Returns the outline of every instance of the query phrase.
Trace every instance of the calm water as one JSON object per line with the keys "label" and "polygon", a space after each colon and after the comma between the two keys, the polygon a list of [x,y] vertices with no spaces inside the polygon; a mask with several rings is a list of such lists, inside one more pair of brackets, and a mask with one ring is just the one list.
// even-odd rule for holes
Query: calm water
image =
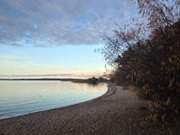
{"label": "calm water", "polygon": [[93,99],[102,95],[107,91],[107,87],[106,84],[100,84],[96,86],[85,84],[67,82],[55,81],[0,81],[0,119],[12,117],[40,111],[66,106],[86,101],[92,99]]}

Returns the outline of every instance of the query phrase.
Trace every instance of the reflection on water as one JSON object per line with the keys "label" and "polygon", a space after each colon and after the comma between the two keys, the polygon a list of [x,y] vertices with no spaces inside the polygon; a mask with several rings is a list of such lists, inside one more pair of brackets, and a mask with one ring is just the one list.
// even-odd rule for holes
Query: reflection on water
{"label": "reflection on water", "polygon": [[84,83],[73,83],[69,82],[53,81],[0,81],[0,119],[12,117],[29,113],[46,110],[58,107],[61,107],[78,103],[92,99],[100,96],[104,94],[107,90],[106,84],[100,84],[96,86],[89,85]]}

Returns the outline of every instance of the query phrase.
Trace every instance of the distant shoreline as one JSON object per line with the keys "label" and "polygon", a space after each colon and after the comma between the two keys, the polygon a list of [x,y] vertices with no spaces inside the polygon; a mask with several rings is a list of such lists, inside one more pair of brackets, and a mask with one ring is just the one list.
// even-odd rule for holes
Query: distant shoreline
{"label": "distant shoreline", "polygon": [[83,79],[71,78],[1,78],[0,81],[65,81],[77,83],[88,83],[92,84],[105,83],[109,82],[109,80],[104,78],[96,78],[92,77],[94,78]]}

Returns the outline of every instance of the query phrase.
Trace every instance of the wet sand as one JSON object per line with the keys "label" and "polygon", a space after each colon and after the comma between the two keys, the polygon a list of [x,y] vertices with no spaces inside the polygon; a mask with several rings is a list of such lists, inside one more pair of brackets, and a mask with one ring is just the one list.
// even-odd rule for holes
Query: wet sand
{"label": "wet sand", "polygon": [[152,129],[144,123],[142,119],[144,114],[142,110],[140,109],[143,105],[143,101],[139,99],[135,92],[129,88],[128,90],[123,87],[112,85],[114,84],[109,84],[108,92],[104,95],[96,99],[75,105],[67,107],[46,111],[34,113],[23,116],[8,119],[0,120],[0,135],[142,135],[157,134],[160,132],[156,130],[156,128],[152,130]]}

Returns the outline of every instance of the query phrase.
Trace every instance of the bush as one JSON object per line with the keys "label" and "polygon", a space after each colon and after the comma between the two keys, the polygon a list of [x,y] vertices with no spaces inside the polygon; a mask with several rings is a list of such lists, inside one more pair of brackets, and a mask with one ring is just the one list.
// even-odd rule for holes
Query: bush
{"label": "bush", "polygon": [[121,80],[125,80],[133,83],[142,88],[141,93],[146,97],[147,97],[153,101],[151,107],[153,108],[151,112],[155,112],[160,114],[160,119],[165,120],[167,116],[179,116],[180,110],[180,37],[179,39],[180,33],[180,20],[172,25],[167,26],[163,29],[159,28],[154,31],[149,40],[142,41],[138,41],[135,45],[130,47],[125,51],[124,51],[122,55],[117,58],[115,62],[118,66],[112,78],[114,80],[117,82],[121,82]]}
{"label": "bush", "polygon": [[104,55],[106,60],[109,61],[117,66],[114,73],[112,75],[111,80],[118,83],[125,82],[133,83],[139,87],[141,87],[141,92],[146,98],[151,99],[152,102],[149,103],[149,108],[153,119],[158,119],[163,121],[172,116],[179,116],[180,110],[180,18],[179,9],[180,5],[179,0],[165,0],[137,0],[137,3],[140,16],[145,19],[144,23],[138,23],[133,21],[132,24],[126,26],[114,31],[114,35],[106,38],[106,44],[103,50]]}

